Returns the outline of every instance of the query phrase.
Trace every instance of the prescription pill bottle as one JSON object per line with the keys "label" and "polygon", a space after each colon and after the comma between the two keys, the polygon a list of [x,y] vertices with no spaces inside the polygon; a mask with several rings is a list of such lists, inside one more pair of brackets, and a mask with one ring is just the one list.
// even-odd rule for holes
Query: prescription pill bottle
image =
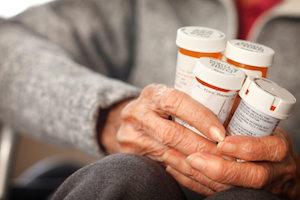
{"label": "prescription pill bottle", "polygon": [[190,90],[193,78],[193,70],[195,66],[196,60],[201,57],[211,57],[221,59],[222,53],[225,49],[226,41],[225,34],[222,32],[214,29],[202,27],[193,26],[189,26],[178,29],[177,34],[176,43],[179,48],[178,51],[176,71],[175,82],[175,88],[188,94]]}
{"label": "prescription pill bottle", "polygon": [[258,77],[267,77],[267,73],[268,69],[272,64],[275,52],[274,50],[266,46],[260,44],[242,40],[234,39],[236,40],[231,40],[227,42],[224,54],[224,58],[228,63],[232,64],[241,69],[245,71],[246,74]]}
{"label": "prescription pill bottle", "polygon": [[289,92],[275,83],[267,79],[263,78],[248,77],[239,93],[240,98],[241,96],[241,101],[231,120],[228,125],[227,130],[229,135],[237,135],[260,136],[264,136],[272,134],[274,130],[280,121],[281,120],[285,119],[289,116],[296,101],[295,97]]}
{"label": "prescription pill bottle", "polygon": [[[190,94],[191,97],[196,100],[209,109],[217,116],[222,123],[226,120],[231,109],[235,98],[241,88],[243,83],[245,79],[245,73],[237,68],[227,63],[217,59],[204,57],[199,59],[196,63],[194,71],[194,78]],[[180,120],[179,119],[179,123],[191,129],[197,133],[200,133],[196,129],[190,126],[186,123]]]}

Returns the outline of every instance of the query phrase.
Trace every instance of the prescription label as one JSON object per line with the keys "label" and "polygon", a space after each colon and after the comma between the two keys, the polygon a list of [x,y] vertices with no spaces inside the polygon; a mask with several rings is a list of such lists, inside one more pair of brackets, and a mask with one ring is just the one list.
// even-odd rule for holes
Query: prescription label
{"label": "prescription label", "polygon": [[218,118],[223,124],[227,118],[232,107],[237,93],[236,91],[226,91],[228,92],[219,91],[203,85],[200,83],[195,79],[193,82],[193,88],[191,91],[191,97],[212,111]]}
{"label": "prescription label", "polygon": [[[218,118],[221,122],[222,123],[224,123],[228,116],[232,108],[234,101],[236,97],[237,93],[236,91],[232,91],[224,92],[213,89],[198,83],[196,79],[194,79],[193,82],[193,86],[190,92],[191,97],[212,111]],[[186,127],[200,135],[206,137],[201,133],[195,128],[190,125],[186,122],[181,120],[182,119],[175,118],[175,121],[180,124]]]}
{"label": "prescription label", "polygon": [[227,128],[229,135],[241,135],[256,136],[256,137],[263,136],[271,135],[278,124],[280,120],[267,115],[254,109],[248,105],[245,101],[242,100],[239,105],[232,118]]}
{"label": "prescription label", "polygon": [[175,83],[175,89],[177,89],[188,94],[190,93],[190,91],[192,84],[193,78],[194,80],[193,72],[196,62],[197,58],[187,56],[179,52],[178,53],[176,70]]}

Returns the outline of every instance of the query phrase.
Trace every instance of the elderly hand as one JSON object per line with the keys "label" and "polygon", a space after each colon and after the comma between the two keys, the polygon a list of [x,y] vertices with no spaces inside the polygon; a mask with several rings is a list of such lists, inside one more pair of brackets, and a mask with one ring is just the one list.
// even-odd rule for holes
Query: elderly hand
{"label": "elderly hand", "polygon": [[190,155],[187,159],[188,163],[193,167],[209,178],[217,182],[238,186],[254,188],[265,188],[270,190],[275,193],[284,193],[291,198],[295,198],[299,192],[296,188],[298,187],[296,177],[296,157],[292,149],[292,144],[289,139],[287,133],[280,129],[276,129],[274,135],[262,137],[238,136],[227,136],[224,141],[220,142],[217,147],[218,151],[222,154],[246,161],[247,162],[238,162],[234,160],[226,160],[218,156],[208,153],[200,152]]}
{"label": "elderly hand", "polygon": [[207,195],[213,194],[215,192],[224,190],[230,187],[228,184],[221,184],[209,178],[202,173],[190,167],[186,161],[186,156],[198,152],[207,152],[218,155],[216,144],[196,134],[190,130],[169,119],[171,115],[175,116],[187,122],[214,141],[222,141],[225,136],[225,131],[223,126],[212,112],[185,94],[174,89],[161,85],[150,85],[145,88],[137,99],[129,103],[123,110],[121,116],[121,125],[117,134],[117,140],[119,144],[119,151],[147,156],[165,165],[167,170],[178,182],[194,191]]}

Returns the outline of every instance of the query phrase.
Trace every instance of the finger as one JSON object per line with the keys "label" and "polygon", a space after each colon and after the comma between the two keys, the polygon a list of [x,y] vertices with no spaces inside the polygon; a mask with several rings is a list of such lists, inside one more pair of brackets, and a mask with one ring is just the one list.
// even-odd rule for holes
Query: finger
{"label": "finger", "polygon": [[233,116],[233,115],[237,108],[241,100],[240,96],[237,95],[235,99],[232,107],[228,116],[226,120],[223,124],[224,124],[224,127],[226,127],[226,129],[230,121]]}
{"label": "finger", "polygon": [[211,139],[218,142],[224,140],[225,136],[225,130],[223,126],[214,113],[203,105],[193,99],[188,95],[175,89],[171,88],[161,85],[156,85],[155,91],[157,91],[152,100],[157,107],[157,112],[161,113],[175,116],[186,122]]}
{"label": "finger", "polygon": [[[136,130],[133,126],[129,125],[123,124],[120,128],[117,134],[117,140],[120,147],[120,151],[128,153],[151,156],[151,157],[158,161],[163,162],[162,158],[165,152],[170,149],[170,145],[168,146],[165,144],[171,144],[173,142],[178,145],[182,144],[182,149],[184,149],[183,153],[192,153],[202,151],[208,151],[212,153],[217,153],[215,144],[193,133],[189,133],[189,135],[194,135],[195,137],[200,139],[200,141],[192,138],[184,143],[180,140],[180,144],[177,142],[179,137],[174,136],[172,137],[176,137],[176,140],[170,140],[172,136],[169,137],[168,135],[164,136],[169,142],[162,139],[162,137],[156,137],[162,141],[155,140],[155,137],[150,137],[150,135],[146,134],[145,131]],[[164,130],[159,128],[158,128],[158,131]],[[147,130],[154,134],[152,130]],[[160,118],[157,120],[161,121],[162,119]],[[180,125],[174,124],[178,127]],[[165,145],[161,142],[164,141]],[[197,146],[193,146],[194,143]],[[174,123],[170,121],[166,121],[169,122]]]}
{"label": "finger", "polygon": [[214,194],[214,191],[213,191],[207,187],[182,174],[173,168],[169,166],[167,166],[166,171],[171,174],[174,179],[179,183],[189,189],[198,193],[208,196]]}
{"label": "finger", "polygon": [[154,160],[161,162],[164,166],[168,165],[175,169],[181,173],[191,178],[214,191],[221,191],[231,188],[227,185],[218,183],[208,178],[197,171],[188,165],[185,160],[186,156],[179,152],[174,149],[171,149],[156,141],[149,137],[149,136],[138,133],[130,126],[122,126],[119,132],[124,132],[127,134],[122,134],[118,133],[117,137],[121,144],[121,148],[122,152],[137,154],[141,155],[145,155],[149,157]]}
{"label": "finger", "polygon": [[238,158],[243,160],[250,161],[276,161],[276,162],[284,160],[287,156],[289,152],[289,145],[287,140],[280,135],[276,134],[276,135],[265,136],[261,137],[241,136],[230,136],[226,137],[224,141],[220,142],[217,146],[218,151],[222,154]]}
{"label": "finger", "polygon": [[296,171],[296,167],[295,162],[291,157],[284,162],[277,163],[263,162],[253,163],[255,162],[245,162],[241,163],[235,161],[225,160],[218,156],[213,155],[205,153],[196,153],[191,155],[187,158],[187,162],[194,168],[198,170],[205,175],[215,181],[222,183],[231,185],[235,185],[245,187],[257,188],[261,188],[266,185],[273,181],[286,176],[295,176]]}
{"label": "finger", "polygon": [[[202,175],[188,165],[185,161],[185,156],[175,150],[172,150],[158,142],[146,135],[141,134],[137,132],[130,126],[122,126],[118,132],[117,137],[120,142],[122,152],[130,153],[142,155],[146,155],[152,159],[161,162],[165,166],[169,165],[175,169],[180,171],[181,173],[185,173],[192,177],[197,180],[188,180],[188,177],[184,178],[182,177],[178,179],[183,182],[182,184],[186,183],[185,186],[190,188],[198,192],[208,195],[208,191],[221,191],[229,188],[227,185],[221,184],[215,182]],[[128,134],[120,134],[124,132]]]}
{"label": "finger", "polygon": [[274,134],[279,136],[283,138],[285,140],[286,140],[287,143],[289,147],[289,151],[292,156],[297,157],[297,154],[294,148],[293,142],[291,138],[287,132],[282,128],[281,127],[277,127],[274,132]]}
{"label": "finger", "polygon": [[148,113],[143,119],[145,123],[144,125],[149,130],[145,131],[152,137],[156,140],[167,146],[170,146],[187,155],[200,151],[204,151],[217,154],[216,144],[210,141],[188,129],[172,121],[164,119],[158,116],[154,113]]}
{"label": "finger", "polygon": [[150,137],[148,135],[136,130],[132,126],[128,125],[122,125],[119,130],[117,134],[117,140],[119,144],[120,148],[119,148],[121,152],[142,155],[151,155],[151,158],[160,162],[162,161],[161,158],[163,154],[168,148],[168,147],[164,145]]}
{"label": "finger", "polygon": [[251,162],[247,162],[241,163],[234,161],[225,160],[218,156],[211,155],[206,153],[197,153],[192,155],[187,158],[187,162],[194,168],[198,170],[205,175],[213,180],[221,183],[239,186],[243,187],[256,188],[261,188],[269,183],[272,179],[275,174],[274,170],[270,164],[256,164]]}
{"label": "finger", "polygon": [[226,190],[230,188],[231,186],[224,184],[219,183],[212,180],[190,166],[186,161],[186,156],[185,156],[179,152],[173,149],[169,149],[164,153],[163,158],[163,162],[167,165],[171,167],[182,174],[207,187],[212,190],[218,192]]}

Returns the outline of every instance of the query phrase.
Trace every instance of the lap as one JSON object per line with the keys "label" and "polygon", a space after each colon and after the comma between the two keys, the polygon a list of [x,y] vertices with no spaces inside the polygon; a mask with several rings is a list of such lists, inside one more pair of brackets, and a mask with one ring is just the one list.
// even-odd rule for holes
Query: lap
{"label": "lap", "polygon": [[[182,199],[193,200],[205,199],[204,197],[189,190],[184,188],[182,189],[178,184],[165,170],[159,163],[145,157],[127,154],[115,154],[106,157],[79,170],[72,175],[62,184],[54,195],[52,199],[103,199],[108,200],[112,199],[116,200],[121,199],[145,199],[184,200]],[[217,193],[214,195],[206,198],[206,200],[218,200],[245,199],[249,200],[254,199],[279,199],[279,198],[271,194],[261,190],[256,190],[240,188],[233,188],[233,189]]]}

